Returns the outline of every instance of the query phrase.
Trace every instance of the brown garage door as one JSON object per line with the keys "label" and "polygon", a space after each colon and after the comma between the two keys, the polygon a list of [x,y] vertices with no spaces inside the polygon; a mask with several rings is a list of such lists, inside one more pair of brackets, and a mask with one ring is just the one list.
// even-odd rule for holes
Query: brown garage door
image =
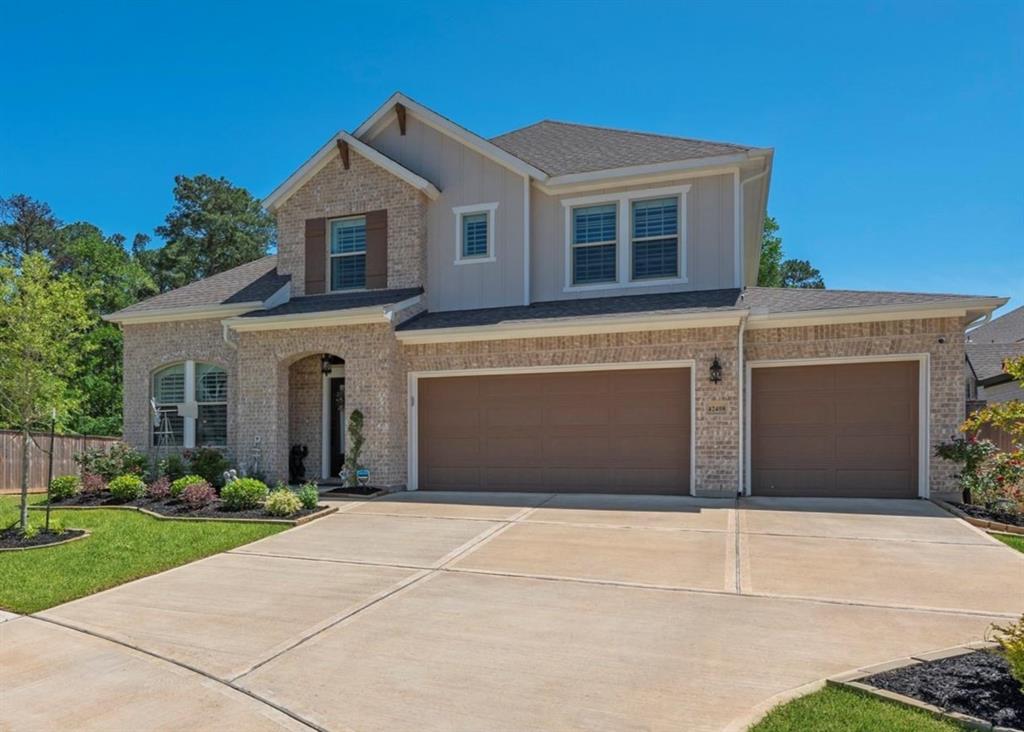
{"label": "brown garage door", "polygon": [[918,362],[886,362],[878,363],[757,368],[751,370],[751,486],[753,495],[916,498],[918,470]]}
{"label": "brown garage door", "polygon": [[418,382],[418,478],[420,489],[446,490],[663,493],[682,494],[689,492],[690,454],[690,376],[688,368],[654,369],[421,378]]}

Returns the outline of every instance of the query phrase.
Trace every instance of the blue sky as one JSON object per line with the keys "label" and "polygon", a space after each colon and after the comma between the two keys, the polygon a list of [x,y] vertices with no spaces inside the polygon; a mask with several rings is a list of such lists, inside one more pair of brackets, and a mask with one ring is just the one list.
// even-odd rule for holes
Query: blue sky
{"label": "blue sky", "polygon": [[0,196],[20,191],[49,202],[62,220],[90,220],[110,232],[151,234],[170,208],[174,174],[219,174],[263,197],[338,128],[352,129],[397,88],[485,137],[546,118],[775,147],[777,151],[768,211],[780,221],[787,255],[811,259],[830,287],[958,292],[1013,296],[1016,306],[1024,302],[1024,3],[594,3],[576,2],[322,3],[17,3],[1,0],[0,61],[5,71],[0,100]]}

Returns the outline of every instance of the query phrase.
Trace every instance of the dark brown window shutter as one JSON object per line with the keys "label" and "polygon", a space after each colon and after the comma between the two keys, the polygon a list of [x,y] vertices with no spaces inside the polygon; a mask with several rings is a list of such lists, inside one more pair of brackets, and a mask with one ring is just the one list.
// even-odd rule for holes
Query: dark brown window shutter
{"label": "dark brown window shutter", "polygon": [[327,257],[326,222],[325,218],[306,219],[305,226],[305,295],[325,293],[326,289],[325,266]]}
{"label": "dark brown window shutter", "polygon": [[388,253],[387,210],[370,211],[366,215],[366,289],[385,289],[388,285],[387,277]]}

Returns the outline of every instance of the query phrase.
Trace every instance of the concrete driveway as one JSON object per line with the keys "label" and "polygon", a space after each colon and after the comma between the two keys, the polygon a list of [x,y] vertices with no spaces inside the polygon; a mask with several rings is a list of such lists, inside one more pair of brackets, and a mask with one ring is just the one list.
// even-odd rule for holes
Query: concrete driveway
{"label": "concrete driveway", "polygon": [[991,622],[1014,617],[1024,608],[1024,557],[925,501],[748,499],[738,502],[664,497],[415,493],[344,505],[336,515],[214,557],[28,617],[0,621],[0,729],[137,729],[524,730],[721,730],[802,686],[850,668],[980,639]]}

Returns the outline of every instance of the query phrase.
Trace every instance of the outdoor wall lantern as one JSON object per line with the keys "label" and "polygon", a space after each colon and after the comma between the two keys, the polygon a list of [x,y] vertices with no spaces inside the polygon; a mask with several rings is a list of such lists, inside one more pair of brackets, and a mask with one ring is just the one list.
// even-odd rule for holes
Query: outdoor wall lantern
{"label": "outdoor wall lantern", "polygon": [[713,383],[719,383],[722,379],[722,366],[717,354],[716,354],[710,366],[710,381]]}
{"label": "outdoor wall lantern", "polygon": [[321,358],[321,370],[322,374],[327,375],[331,373],[332,368],[331,359],[330,355],[325,353]]}

